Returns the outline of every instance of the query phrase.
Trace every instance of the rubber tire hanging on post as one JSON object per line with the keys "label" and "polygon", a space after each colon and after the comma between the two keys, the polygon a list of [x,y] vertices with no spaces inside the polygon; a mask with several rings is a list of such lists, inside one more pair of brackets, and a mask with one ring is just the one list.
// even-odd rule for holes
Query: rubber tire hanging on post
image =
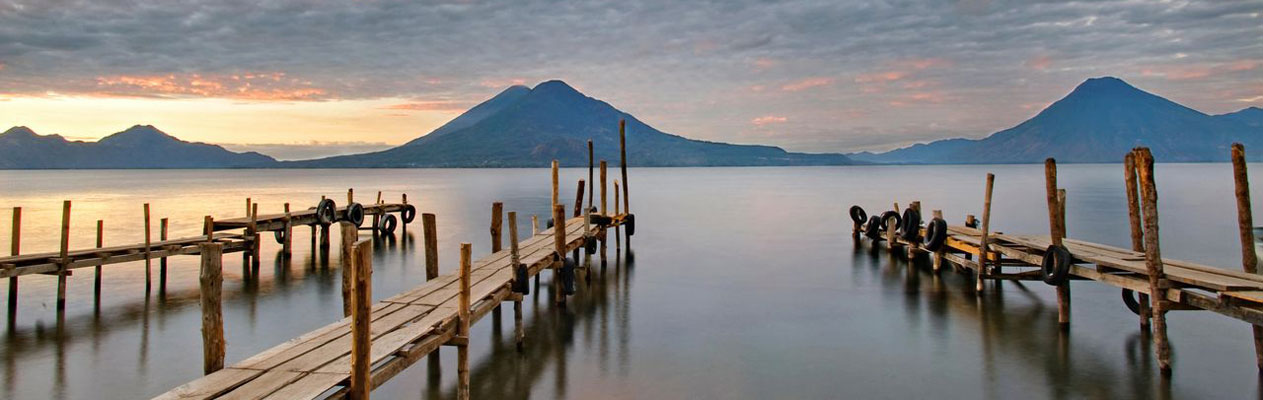
{"label": "rubber tire hanging on post", "polygon": [[926,233],[923,244],[925,249],[932,252],[936,252],[940,250],[944,244],[947,237],[947,222],[941,218],[933,218],[926,226]]}
{"label": "rubber tire hanging on post", "polygon": [[1066,283],[1068,281],[1072,256],[1068,250],[1064,246],[1056,245],[1050,245],[1045,251],[1041,267],[1041,274],[1045,283],[1056,286]]}
{"label": "rubber tire hanging on post", "polygon": [[576,266],[576,262],[570,258],[566,258],[563,263],[563,267],[559,270],[562,281],[563,294],[568,295],[573,295],[576,291],[575,284],[576,276],[575,272]]}
{"label": "rubber tire hanging on post", "polygon": [[530,294],[529,276],[529,272],[526,265],[519,263],[515,269],[515,273],[514,280],[512,284],[512,290],[517,293],[524,295]]}
{"label": "rubber tire hanging on post", "polygon": [[546,229],[550,229],[554,227],[554,220],[551,218],[549,218],[546,222]]}
{"label": "rubber tire hanging on post", "polygon": [[623,224],[627,225],[626,226],[626,230],[627,236],[633,236],[635,233],[635,221],[634,214],[629,213],[624,220]]}
{"label": "rubber tire hanging on post", "polygon": [[1126,307],[1133,313],[1139,316],[1140,314],[1140,304],[1138,300],[1135,295],[1134,291],[1130,289],[1122,289],[1121,293],[1123,301]]}
{"label": "rubber tire hanging on post", "polygon": [[284,244],[285,240],[285,232],[282,228],[281,230],[277,230],[273,231],[274,233],[274,237],[278,244]]}
{"label": "rubber tire hanging on post", "polygon": [[875,241],[882,239],[881,234],[881,218],[878,216],[872,216],[868,221],[864,228],[865,228],[864,232],[866,236]]}
{"label": "rubber tire hanging on post", "polygon": [[385,235],[393,235],[398,223],[398,220],[396,216],[392,214],[386,214],[381,217],[377,228],[379,232]]}
{"label": "rubber tire hanging on post", "polygon": [[336,221],[337,217],[336,212],[336,203],[331,199],[326,198],[321,200],[315,208],[317,220],[321,225],[328,225]]}
{"label": "rubber tire hanging on post", "polygon": [[352,202],[347,207],[343,219],[357,227],[361,226],[364,220],[364,208],[360,203]]}
{"label": "rubber tire hanging on post", "polygon": [[410,204],[406,204],[400,212],[400,217],[403,223],[406,224],[410,223],[414,220],[416,213],[416,207]]}
{"label": "rubber tire hanging on post", "polygon": [[592,255],[596,253],[597,247],[596,235],[585,235],[584,241],[585,251],[587,255]]}
{"label": "rubber tire hanging on post", "polygon": [[920,234],[921,217],[918,211],[910,207],[905,210],[901,219],[902,222],[900,226],[901,236],[904,240],[910,243],[918,242]]}
{"label": "rubber tire hanging on post", "polygon": [[884,233],[887,229],[888,223],[887,221],[892,218],[894,219],[896,230],[902,224],[902,220],[898,212],[894,211],[885,211],[880,217],[880,222],[879,227]]}
{"label": "rubber tire hanging on post", "polygon": [[852,220],[857,224],[863,225],[868,219],[867,214],[863,208],[857,205],[853,205],[849,210],[849,213]]}

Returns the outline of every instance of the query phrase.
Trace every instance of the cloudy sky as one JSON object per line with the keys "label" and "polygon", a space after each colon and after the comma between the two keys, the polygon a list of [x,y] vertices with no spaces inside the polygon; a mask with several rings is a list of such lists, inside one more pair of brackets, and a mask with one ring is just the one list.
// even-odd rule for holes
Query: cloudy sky
{"label": "cloudy sky", "polygon": [[831,152],[886,149],[946,137],[980,137],[1023,121],[1089,77],[1110,75],[1212,115],[1263,104],[1263,1],[1108,1],[1052,2],[984,0],[954,2],[801,0],[797,1],[462,1],[437,3],[385,0],[199,0],[124,1],[0,0],[0,126],[26,125],[42,133],[92,140],[135,124],[152,124],[183,139],[233,145],[237,149],[260,149],[287,159],[401,144],[432,129],[509,85],[560,79],[667,132],[705,140],[772,144],[798,151]]}

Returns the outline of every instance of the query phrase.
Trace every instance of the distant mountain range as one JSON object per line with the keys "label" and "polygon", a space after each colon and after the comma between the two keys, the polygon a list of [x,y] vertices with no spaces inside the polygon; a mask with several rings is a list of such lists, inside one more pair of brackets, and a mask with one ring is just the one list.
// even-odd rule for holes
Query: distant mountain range
{"label": "distant mountain range", "polygon": [[853,162],[842,154],[814,154],[794,153],[772,146],[740,145],[694,140],[662,132],[605,102],[584,95],[562,81],[542,82],[533,88],[514,85],[428,134],[398,147],[379,152],[282,163],[286,167],[543,167],[556,158],[563,166],[580,166],[588,163],[587,140],[594,141],[595,158],[616,163],[619,158],[618,120],[625,119],[628,164],[635,166],[762,166],[785,165],[845,165]]}
{"label": "distant mountain range", "polygon": [[1025,122],[982,139],[946,139],[881,153],[827,154],[792,153],[774,146],[740,145],[693,140],[660,131],[602,101],[588,97],[561,81],[548,81],[531,88],[514,85],[440,127],[401,146],[383,151],[310,160],[281,162],[256,152],[236,153],[215,145],[181,141],[151,126],[136,126],[94,142],[69,141],[58,135],[41,136],[24,127],[14,127],[0,135],[0,169],[101,168],[137,168],[492,167],[543,167],[556,159],[566,166],[587,165],[587,140],[593,140],[597,159],[618,163],[618,120],[626,119],[628,162],[634,166],[735,166],[842,165],[860,163],[972,164],[999,163],[1035,163],[1052,156],[1063,162],[1118,162],[1133,146],[1149,146],[1160,162],[1226,161],[1230,143],[1241,142],[1249,148],[1263,148],[1263,109],[1253,107],[1223,115],[1208,115],[1131,86],[1115,77],[1087,79],[1070,93]]}
{"label": "distant mountain range", "polygon": [[0,135],[0,169],[137,169],[160,168],[237,168],[273,166],[277,163],[273,158],[255,152],[235,153],[215,145],[182,141],[148,125],[137,125],[94,142],[70,141],[59,135],[38,135],[30,129],[21,126],[11,128]]}
{"label": "distant mountain range", "polygon": [[1117,78],[1103,77],[1088,80],[1032,118],[1012,128],[997,132],[983,139],[949,139],[911,146],[879,154],[865,153],[848,154],[855,160],[883,163],[967,164],[1040,162],[1049,157],[1071,163],[1120,162],[1125,154],[1135,146],[1149,146],[1157,160],[1171,162],[1223,161],[1228,159],[1230,144],[1240,142],[1250,148],[1263,149],[1263,109],[1253,107],[1229,114],[1208,115],[1136,88]]}

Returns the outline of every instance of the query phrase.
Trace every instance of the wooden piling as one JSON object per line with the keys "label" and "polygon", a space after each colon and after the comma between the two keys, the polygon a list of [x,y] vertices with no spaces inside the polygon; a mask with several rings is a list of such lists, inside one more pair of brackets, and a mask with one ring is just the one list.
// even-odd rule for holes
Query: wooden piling
{"label": "wooden piling", "polygon": [[[519,239],[517,229],[516,212],[510,211],[508,214],[510,253],[511,267],[515,269],[521,264],[519,250]],[[514,301],[514,333],[516,346],[519,351],[523,350],[524,346],[524,332],[521,296],[519,295]],[[514,282],[524,286],[527,282]],[[517,275],[515,274],[515,280]]]}
{"label": "wooden piling", "polygon": [[559,204],[559,165],[558,161],[554,159],[551,165],[552,183],[551,202],[549,206]]}
{"label": "wooden piling", "polygon": [[[12,214],[11,237],[11,255],[16,256],[20,254],[21,213],[21,207],[14,207]],[[15,275],[9,278],[8,302],[9,314],[11,318],[16,311],[18,289],[18,277]]]}
{"label": "wooden piling", "polygon": [[[607,207],[607,163],[604,159],[599,162],[600,190],[600,206],[599,211],[602,216],[608,216]],[[600,240],[600,260],[604,263],[607,257],[606,242],[605,240]]]}
{"label": "wooden piling", "polygon": [[531,220],[532,236],[537,235],[538,235],[539,231],[538,215],[532,215]]}
{"label": "wooden piling", "polygon": [[[945,251],[945,246],[941,246],[938,250],[933,253],[932,261],[933,263],[932,265],[933,271],[940,271],[943,259],[943,255]],[[943,214],[941,210],[933,210],[933,218],[943,218]]]}
{"label": "wooden piling", "polygon": [[439,274],[436,218],[435,214],[429,213],[422,214],[425,253],[426,273],[427,281],[435,279]]}
{"label": "wooden piling", "polygon": [[292,253],[292,242],[293,230],[292,217],[289,202],[283,204],[284,214],[283,220],[284,224],[283,232],[284,239],[282,245],[282,252],[284,256],[289,257]]}
{"label": "wooden piling", "polygon": [[226,345],[224,334],[221,299],[222,287],[222,255],[224,245],[221,243],[207,242],[198,244],[201,257],[200,280],[200,298],[202,314],[202,332],[204,356],[204,374],[208,375],[223,368],[226,350]]}
{"label": "wooden piling", "polygon": [[594,151],[593,142],[590,138],[587,143],[588,147],[588,167],[589,171],[588,182],[592,182],[592,186],[589,187],[588,194],[588,200],[587,207],[589,208],[593,207],[594,196],[595,192],[594,167]]}
{"label": "wooden piling", "polygon": [[[95,267],[94,282],[94,299],[99,300],[101,291],[102,273],[102,265],[98,263]],[[103,220],[98,220],[96,227],[96,240],[95,244],[98,249],[103,248]]]}
{"label": "wooden piling", "polygon": [[257,228],[258,212],[258,202],[252,205],[250,221],[250,227],[248,231],[250,243],[250,249],[248,253],[250,255],[251,267],[256,270],[259,266],[260,262],[259,256],[261,248],[261,236]]}
{"label": "wooden piling", "polygon": [[986,275],[989,259],[989,227],[994,179],[994,174],[988,173],[986,177],[983,214],[981,224],[981,230],[978,260],[978,264],[977,279],[975,283],[976,293],[982,294],[984,287],[984,275]]}
{"label": "wooden piling", "polygon": [[[160,291],[165,291],[167,280],[167,256],[162,256],[159,261],[160,276],[159,283]],[[164,243],[168,238],[168,218],[160,218],[160,227],[159,240]]]}
{"label": "wooden piling", "polygon": [[[1063,246],[1063,239],[1066,235],[1062,228],[1064,207],[1061,203],[1062,199],[1059,195],[1060,191],[1057,187],[1057,171],[1055,159],[1047,158],[1045,162],[1046,188],[1046,199],[1048,208],[1050,236],[1052,244],[1056,246]],[[1058,305],[1058,322],[1064,330],[1069,324],[1070,307],[1069,281],[1056,286]]]}
{"label": "wooden piling", "polygon": [[350,316],[353,310],[355,277],[354,276],[354,265],[356,256],[353,252],[358,240],[358,227],[351,223],[346,221],[339,222],[341,233],[342,292],[344,317]]}
{"label": "wooden piling", "polygon": [[554,264],[553,284],[555,292],[555,303],[564,305],[565,298],[559,272],[564,262],[566,255],[566,231],[565,206],[558,204],[553,207],[555,256],[556,260]]}
{"label": "wooden piling", "polygon": [[471,278],[471,243],[462,243],[460,250],[460,286],[459,303],[458,348],[458,370],[457,398],[461,400],[468,400],[470,396],[470,374],[468,362],[468,340],[470,332],[471,316],[470,310],[471,292],[470,284]]}
{"label": "wooden piling", "polygon": [[[503,202],[494,202],[492,205],[492,219],[490,229],[492,253],[500,252],[502,248],[502,234]],[[502,314],[500,305],[498,303],[492,312],[492,318],[498,325],[501,320]]]}
{"label": "wooden piling", "polygon": [[626,120],[620,119],[619,125],[620,147],[620,164],[622,184],[623,211],[630,214],[630,210],[628,190],[627,158],[626,151],[626,136],[625,132]]}
{"label": "wooden piling", "polygon": [[[359,400],[368,400],[371,387],[371,307],[372,303],[371,286],[372,264],[372,240],[361,240],[352,243],[351,264],[343,269],[351,270],[352,290],[351,336],[352,340],[351,353],[351,370],[349,398]],[[344,223],[344,233],[347,225],[356,230],[352,224]]]}
{"label": "wooden piling", "polygon": [[578,217],[582,215],[583,205],[583,201],[585,193],[585,188],[586,182],[583,178],[578,181],[577,188],[576,199],[574,205],[574,211],[573,216]]}
{"label": "wooden piling", "polygon": [[152,284],[151,261],[151,228],[150,207],[149,203],[144,203],[143,207],[144,223],[144,242],[145,246],[144,250],[145,268],[146,277],[145,281],[146,285],[146,293],[150,292]]}
{"label": "wooden piling", "polygon": [[[1135,153],[1127,153],[1124,158],[1126,198],[1128,203],[1128,212],[1130,227],[1131,247],[1133,251],[1144,252],[1144,241],[1140,209],[1135,158]],[[1142,293],[1138,293],[1138,311],[1141,330],[1149,331],[1151,313],[1149,295]]]}
{"label": "wooden piling", "polygon": [[1164,274],[1159,245],[1159,228],[1156,184],[1153,175],[1153,159],[1149,149],[1142,147],[1136,149],[1136,161],[1138,165],[1138,178],[1142,203],[1142,213],[1145,242],[1146,267],[1150,284],[1153,339],[1160,370],[1165,375],[1171,374],[1170,349],[1166,329],[1165,314],[1169,307],[1166,293],[1170,285]]}
{"label": "wooden piling", "polygon": [[56,310],[60,313],[64,311],[65,307],[69,257],[68,258],[69,248],[70,216],[71,208],[71,200],[66,200],[63,204],[63,209],[61,229],[60,252],[60,258],[58,264],[58,286]]}
{"label": "wooden piling", "polygon": [[[1253,233],[1252,210],[1248,179],[1248,168],[1246,163],[1244,146],[1239,143],[1234,143],[1231,147],[1231,158],[1233,166],[1235,189],[1235,194],[1237,205],[1243,269],[1248,273],[1254,274],[1259,272],[1257,266],[1258,262],[1255,247],[1255,238]],[[1263,328],[1252,324],[1252,330],[1256,353],[1256,367],[1263,371]]]}

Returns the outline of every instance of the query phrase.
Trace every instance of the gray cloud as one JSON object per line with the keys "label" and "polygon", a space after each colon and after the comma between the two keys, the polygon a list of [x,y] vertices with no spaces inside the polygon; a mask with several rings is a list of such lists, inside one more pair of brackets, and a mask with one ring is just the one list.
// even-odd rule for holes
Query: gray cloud
{"label": "gray cloud", "polygon": [[[465,1],[449,2],[304,0],[160,1],[0,0],[0,93],[36,94],[48,91],[138,95],[153,88],[103,85],[103,78],[176,76],[172,84],[186,84],[194,77],[224,83],[247,73],[285,73],[255,96],[309,99],[400,97],[468,102],[489,96],[513,80],[564,79],[594,97],[602,98],[666,131],[704,139],[768,143],[803,151],[878,149],[946,136],[980,136],[1015,124],[1091,76],[1112,75],[1207,112],[1224,112],[1260,103],[1238,101],[1263,95],[1263,5],[1256,1],[1154,2],[1112,1],[1075,2],[965,1],[952,5],[931,1],[647,1],[641,2]],[[770,115],[787,118],[773,130],[749,123],[753,118]],[[812,78],[831,82],[791,92],[778,89]],[[879,74],[901,75],[880,85],[856,81]],[[224,95],[174,89],[159,96]],[[924,60],[942,61],[918,70]]]}

